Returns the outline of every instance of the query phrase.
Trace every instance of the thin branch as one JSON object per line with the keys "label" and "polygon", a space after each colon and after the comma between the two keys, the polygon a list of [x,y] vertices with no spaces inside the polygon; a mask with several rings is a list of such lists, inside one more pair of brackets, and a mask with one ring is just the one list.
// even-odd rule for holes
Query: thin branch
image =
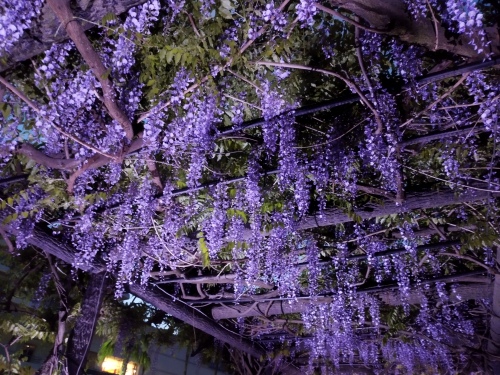
{"label": "thin branch", "polygon": [[489,192],[494,193],[498,193],[498,191],[497,190],[487,189],[477,187],[463,184],[440,178],[421,171],[415,169],[407,166],[402,166],[403,168],[408,169],[416,173],[418,173],[430,178],[452,185],[453,185],[464,188],[479,191]]}
{"label": "thin branch", "polygon": [[49,264],[53,278],[57,293],[58,293],[60,300],[60,302],[65,309],[65,312],[68,313],[69,309],[67,303],[68,301],[67,292],[64,287],[63,287],[60,279],[56,269],[53,264],[51,257],[51,255],[44,252]]}
{"label": "thin branch", "polygon": [[118,37],[122,38],[128,41],[133,44],[134,44],[134,41],[125,36],[125,33],[118,33],[117,30],[102,24],[102,23],[93,22],[93,21],[83,18],[74,16],[73,18],[76,20],[78,20],[83,21],[92,25],[97,26],[104,29],[108,31],[112,31],[116,35],[118,35]]}
{"label": "thin branch", "polygon": [[244,100],[240,99],[228,94],[222,94],[226,97],[232,100],[236,101],[254,108],[261,111],[263,110],[262,108],[255,105]]}
{"label": "thin branch", "polygon": [[405,147],[411,145],[425,143],[430,142],[434,140],[441,140],[445,138],[467,134],[468,135],[477,132],[485,130],[484,126],[470,126],[456,130],[444,131],[440,132],[426,135],[419,137],[413,138],[399,143],[400,147]]}
{"label": "thin branch", "polygon": [[362,73],[364,77],[371,95],[374,100],[375,100],[375,94],[374,92],[372,83],[365,66],[362,53],[360,35],[360,28],[356,26],[355,29],[355,41],[356,53],[360,67]]}
{"label": "thin branch", "polygon": [[[356,53],[360,67],[362,73],[364,77],[368,87],[371,96],[373,101],[377,102],[377,98],[370,78],[368,74],[364,63],[361,46],[360,35],[360,28],[357,26],[355,26],[355,41]],[[375,132],[376,136],[382,133],[383,129],[382,121],[378,118],[377,123],[378,126]],[[359,20],[357,16],[354,17],[357,22]]]}
{"label": "thin branch", "polygon": [[437,19],[435,15],[432,7],[428,0],[426,0],[427,5],[429,9],[433,20],[435,33],[436,37],[434,51],[437,51],[439,46],[439,24]]}
{"label": "thin branch", "polygon": [[196,25],[192,16],[189,12],[185,12],[187,15],[191,25],[193,29],[193,30],[198,38],[202,38],[202,37]]}
{"label": "thin branch", "polygon": [[234,71],[230,69],[227,69],[228,72],[241,80],[247,83],[256,89],[257,91],[262,92],[264,91],[256,84],[245,77]]}
{"label": "thin branch", "polygon": [[485,264],[476,258],[461,254],[453,253],[438,253],[435,255],[440,256],[447,256],[464,260],[466,260],[475,264],[483,268],[493,275],[497,275],[500,274],[496,269]]}
{"label": "thin branch", "polygon": [[[235,56],[241,56],[254,42],[257,39],[268,29],[268,25],[264,25],[256,34],[254,38],[248,41],[242,45]],[[170,106],[171,102],[168,101],[144,113],[139,117],[138,122],[141,122],[148,118],[153,112],[161,111]],[[212,77],[212,74],[203,77],[199,82],[195,83],[186,89],[183,93],[183,95],[192,92],[205,83]],[[234,58],[230,57],[223,67],[218,70],[218,73],[222,72],[228,69],[233,64]],[[281,12],[291,0],[285,0],[278,8]],[[270,19],[272,20],[276,17],[274,16]]]}
{"label": "thin branch", "polygon": [[258,280],[253,281],[237,280],[238,276],[235,274],[227,274],[220,276],[202,276],[190,278],[181,278],[162,280],[154,283],[157,284],[177,283],[180,284],[230,284],[241,283],[247,285],[251,285],[256,286],[260,288],[267,289],[273,289],[274,286]]}
{"label": "thin branch", "polygon": [[[430,217],[426,215],[428,220],[429,220],[429,226],[437,232],[442,240],[446,241],[447,239],[447,238],[443,231],[434,223]],[[450,246],[454,249],[455,253],[459,254],[459,251],[456,245],[454,245]]]}
{"label": "thin branch", "polygon": [[115,160],[116,156],[105,153],[98,149],[75,136],[67,132],[54,123],[43,115],[40,110],[26,95],[16,88],[2,77],[0,75],[0,83],[4,84],[9,90],[28,105],[32,109],[42,118],[46,121],[53,127],[62,134],[71,139],[77,143],[99,154]]}
{"label": "thin branch", "polygon": [[103,101],[111,117],[119,123],[125,132],[126,136],[129,140],[133,140],[134,134],[132,124],[125,113],[119,107],[117,103],[116,94],[113,86],[109,78],[109,72],[104,65],[100,57],[85,34],[85,30],[77,19],[75,19],[72,13],[69,0],[47,0],[48,4],[59,19],[69,36],[75,44],[78,50],[85,61],[90,67],[95,76],[100,83],[103,93]]}
{"label": "thin branch", "polygon": [[453,93],[465,80],[465,79],[472,73],[468,72],[464,74],[463,74],[461,78],[455,83],[455,85],[448,90],[432,103],[429,105],[423,110],[418,113],[401,125],[400,124],[400,128],[404,127],[406,126],[425,113],[431,109],[435,106],[440,102]]}
{"label": "thin branch", "polygon": [[[84,164],[68,178],[68,184],[67,188],[68,192],[72,192],[77,178],[82,175],[85,171],[98,168],[106,165],[112,161],[117,161],[116,157],[112,157],[105,155],[101,154],[99,155],[95,155],[88,159],[87,159],[85,164]],[[133,140],[129,147],[124,152],[125,155],[130,154],[142,148],[143,146],[143,138],[138,138]]]}
{"label": "thin branch", "polygon": [[397,197],[393,194],[382,189],[377,188],[369,186],[361,185],[357,184],[359,185],[356,185],[357,190],[359,190],[365,192],[369,194],[386,197],[387,198],[393,201],[397,201]]}
{"label": "thin branch", "polygon": [[324,146],[333,143],[342,138],[364,123],[368,119],[363,119],[363,120],[359,122],[348,130],[342,134],[335,138],[328,141],[323,142],[315,144],[308,146],[296,146],[295,148],[299,149],[303,149],[314,148]]}
{"label": "thin branch", "polygon": [[282,67],[286,68],[303,70],[320,73],[332,76],[341,80],[357,94],[360,98],[363,103],[370,109],[374,116],[378,126],[378,128],[382,128],[383,124],[381,119],[377,111],[361,90],[355,83],[341,75],[335,72],[323,69],[317,68],[313,68],[308,66],[297,64],[281,63],[266,61],[257,61],[253,64],[259,65],[277,67]]}

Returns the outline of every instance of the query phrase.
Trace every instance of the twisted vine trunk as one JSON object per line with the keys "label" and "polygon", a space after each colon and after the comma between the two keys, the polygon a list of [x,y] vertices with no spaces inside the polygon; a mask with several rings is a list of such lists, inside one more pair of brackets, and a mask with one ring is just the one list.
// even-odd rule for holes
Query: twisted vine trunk
{"label": "twisted vine trunk", "polygon": [[82,374],[85,367],[86,360],[91,341],[94,334],[97,321],[108,281],[106,273],[102,272],[101,273],[91,274],[87,286],[83,301],[82,301],[80,314],[72,331],[69,337],[66,353],[68,364],[68,373],[72,375],[78,375]]}
{"label": "twisted vine trunk", "polygon": [[88,282],[87,287],[81,306],[80,314],[77,319],[76,323],[69,336],[66,347],[66,352],[64,352],[64,345],[67,327],[67,316],[66,307],[67,301],[61,304],[61,310],[59,311],[58,328],[54,345],[54,348],[35,375],[51,375],[59,371],[63,374],[78,375],[82,375],[85,368],[86,360],[91,341],[93,337],[98,316],[103,298],[107,280],[105,273],[98,273],[96,274],[91,274]]}
{"label": "twisted vine trunk", "polygon": [[[496,274],[494,280],[493,299],[491,308],[490,329],[490,339],[487,345],[487,353],[489,356],[488,366],[492,374],[496,375],[500,375],[500,275]],[[497,265],[500,260],[500,249],[497,249]]]}

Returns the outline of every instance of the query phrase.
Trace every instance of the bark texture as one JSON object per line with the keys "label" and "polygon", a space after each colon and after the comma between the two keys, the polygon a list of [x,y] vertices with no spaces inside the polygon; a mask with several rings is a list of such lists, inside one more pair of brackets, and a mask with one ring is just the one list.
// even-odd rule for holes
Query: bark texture
{"label": "bark texture", "polygon": [[[465,57],[478,58],[485,57],[484,53],[479,55],[469,43],[465,35],[459,39],[448,39],[445,33],[446,29],[439,25],[436,37],[435,25],[431,19],[421,18],[416,20],[411,17],[406,10],[405,4],[403,0],[330,0],[331,7],[338,7],[350,11],[367,22],[373,28],[381,30],[381,33],[392,35],[397,37],[405,42],[418,44],[423,46],[430,50],[445,50]],[[489,28],[486,30],[488,38],[491,42],[491,51],[495,54],[499,54],[499,34],[497,28]]]}
{"label": "bark texture", "polygon": [[81,306],[80,314],[72,331],[69,337],[66,353],[68,370],[68,374],[74,375],[78,375],[82,374],[85,367],[88,352],[92,338],[94,334],[96,324],[102,303],[107,282],[107,278],[106,273],[102,272],[97,274],[90,274],[90,278],[88,282],[86,291]]}
{"label": "bark texture", "polygon": [[164,311],[190,325],[201,330],[226,343],[236,349],[247,353],[257,358],[265,355],[265,351],[256,344],[255,345],[250,341],[221,326],[213,321],[208,317],[197,310],[191,308],[187,305],[175,301],[169,296],[163,293],[158,289],[154,289],[136,284],[131,284],[129,287],[130,292],[134,295],[151,304],[160,310]]}
{"label": "bark texture", "polygon": [[[45,3],[41,13],[41,17],[35,22],[30,30],[25,32],[24,34],[7,56],[1,56],[6,58],[6,61],[0,61],[0,72],[12,67],[18,63],[40,54],[49,48],[54,43],[58,43],[70,39],[56,16],[47,3]],[[94,23],[100,22],[104,16],[111,13],[117,15],[121,14],[134,6],[144,3],[147,0],[79,0],[71,2],[73,15],[76,17],[84,19]],[[86,31],[96,25],[88,22],[82,22],[82,26]]]}
{"label": "bark texture", "polygon": [[[286,301],[268,301],[257,303],[251,303],[217,307],[212,309],[212,317],[217,320],[224,319],[232,319],[242,317],[264,316],[268,317],[274,315],[304,313],[311,304],[322,304],[332,302],[332,297],[320,297],[314,300],[308,299],[294,301],[293,305]],[[462,300],[472,300],[484,298],[491,298],[493,291],[493,285],[487,277],[479,277],[473,282],[456,285],[456,293],[450,294],[450,301],[453,303]],[[381,299],[386,304],[395,306],[403,304],[401,298],[398,292],[389,290],[377,294],[377,297]],[[409,296],[408,303],[417,305],[421,303],[421,293],[412,289]]]}
{"label": "bark texture", "polygon": [[85,271],[93,273],[99,273],[106,270],[106,266],[102,263],[96,260],[89,264],[84,264],[78,261],[75,256],[76,250],[68,243],[61,242],[58,238],[50,235],[38,228],[35,228],[31,237],[26,241],[31,245],[40,249],[41,249],[47,253],[52,255],[65,262]]}
{"label": "bark texture", "polygon": [[[493,299],[491,308],[490,329],[490,339],[487,345],[487,353],[490,355],[488,363],[489,369],[493,375],[500,375],[500,276],[498,273],[495,277],[494,282]],[[497,265],[500,260],[500,249],[497,249]]]}
{"label": "bark texture", "polygon": [[[363,219],[367,219],[394,214],[407,212],[412,210],[433,208],[466,202],[478,201],[484,199],[500,196],[500,192],[491,192],[480,190],[470,190],[459,195],[451,190],[444,190],[442,191],[432,191],[409,194],[404,202],[400,205],[393,201],[389,201],[380,206],[366,205],[354,211],[354,213]],[[298,230],[312,229],[318,227],[329,226],[352,221],[354,219],[339,209],[332,209],[330,210],[325,210],[321,216],[317,215],[305,217],[298,225]]]}
{"label": "bark texture", "polygon": [[[383,205],[378,205],[366,204],[358,209],[354,210],[354,214],[364,220],[388,215],[408,212],[413,210],[434,208],[466,202],[472,202],[496,197],[500,196],[500,192],[493,192],[482,190],[470,190],[459,195],[452,190],[430,191],[415,193],[410,193],[402,204],[392,201],[388,201]],[[321,215],[317,214],[306,216],[298,223],[296,229],[303,230],[339,224],[354,221],[353,217],[344,212],[342,209],[325,209]],[[243,232],[243,239],[247,240],[251,238],[252,234],[251,230],[248,229]],[[482,188],[486,187],[483,184]]]}

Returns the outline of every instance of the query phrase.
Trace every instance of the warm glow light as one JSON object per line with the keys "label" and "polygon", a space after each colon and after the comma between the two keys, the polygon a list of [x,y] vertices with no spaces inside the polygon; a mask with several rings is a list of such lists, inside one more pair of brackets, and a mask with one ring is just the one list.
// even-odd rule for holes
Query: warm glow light
{"label": "warm glow light", "polygon": [[[119,374],[121,370],[123,361],[122,359],[114,357],[106,357],[103,362],[101,368],[102,371],[114,374]],[[137,371],[137,364],[133,362],[129,362],[127,365],[127,369],[125,375],[136,375]]]}

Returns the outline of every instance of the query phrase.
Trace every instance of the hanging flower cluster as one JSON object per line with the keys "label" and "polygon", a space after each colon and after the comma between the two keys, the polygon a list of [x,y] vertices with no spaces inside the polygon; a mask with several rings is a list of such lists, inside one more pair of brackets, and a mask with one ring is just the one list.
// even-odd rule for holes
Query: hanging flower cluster
{"label": "hanging flower cluster", "polygon": [[301,0],[299,4],[296,7],[296,11],[298,19],[302,22],[302,27],[308,26],[312,26],[314,23],[314,17],[317,13],[317,9],[315,5],[313,0]]}
{"label": "hanging flower cluster", "polygon": [[33,22],[40,14],[44,1],[42,0],[5,0],[0,6],[0,57],[6,55],[12,48],[15,44],[31,26]]}

